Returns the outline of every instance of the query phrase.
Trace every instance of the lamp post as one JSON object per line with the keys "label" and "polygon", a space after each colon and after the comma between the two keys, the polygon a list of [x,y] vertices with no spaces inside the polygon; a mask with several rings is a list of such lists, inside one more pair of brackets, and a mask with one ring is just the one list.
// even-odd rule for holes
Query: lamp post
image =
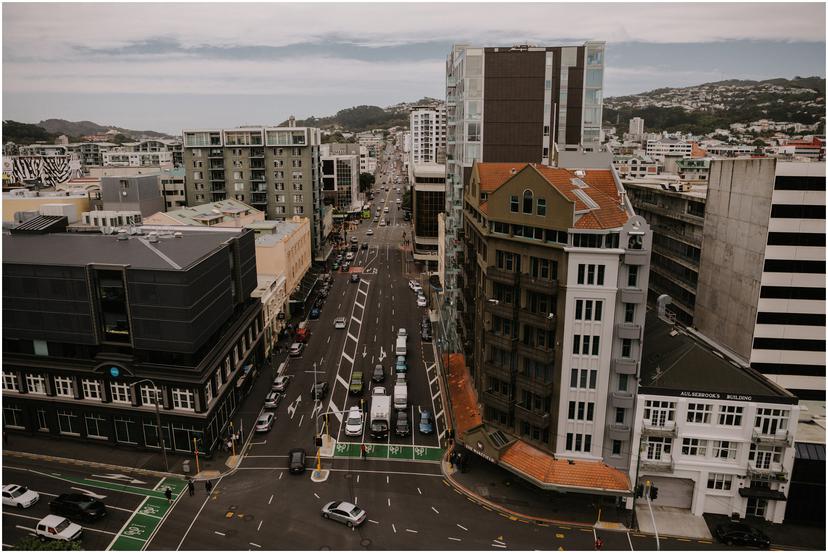
{"label": "lamp post", "polygon": [[153,385],[154,393],[154,401],[157,426],[158,427],[159,439],[164,463],[165,471],[169,473],[169,469],[163,432],[162,430],[161,423],[158,392],[158,388],[154,382],[154,381],[148,378],[144,378],[130,385],[133,389],[143,382],[148,382]]}

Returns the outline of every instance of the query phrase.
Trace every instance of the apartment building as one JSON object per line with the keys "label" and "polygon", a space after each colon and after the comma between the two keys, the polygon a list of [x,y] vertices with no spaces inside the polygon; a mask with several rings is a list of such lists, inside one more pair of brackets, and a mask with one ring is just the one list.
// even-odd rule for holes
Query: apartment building
{"label": "apartment building", "polygon": [[108,152],[118,147],[118,144],[106,142],[83,142],[81,143],[74,143],[66,145],[68,151],[77,155],[82,167],[85,169],[91,166],[100,166],[104,165],[104,153]]}
{"label": "apartment building", "polygon": [[627,471],[632,446],[631,435],[648,279],[651,235],[647,222],[635,214],[612,170],[572,170],[525,163],[483,163],[475,163],[464,196],[464,249],[458,261],[461,267],[460,336],[486,426],[500,431],[507,441],[519,440],[555,459],[572,459]]}
{"label": "apartment building", "polygon": [[164,198],[166,210],[169,211],[186,207],[187,206],[186,193],[186,173],[182,164],[174,168],[161,170],[158,176],[160,189]]}
{"label": "apartment building", "polygon": [[360,165],[360,173],[368,173],[373,175],[376,171],[377,167],[377,160],[374,156],[369,154],[368,148],[365,146],[359,145]]}
{"label": "apartment building", "polygon": [[651,304],[663,293],[673,298],[670,309],[678,321],[716,339],[721,344],[769,378],[805,400],[824,394],[825,340],[825,240],[825,164],[816,162],[779,162],[772,158],[712,159],[707,185],[663,185],[655,183],[624,182],[635,211],[649,222],[654,232],[649,297]]}
{"label": "apartment building", "polygon": [[243,127],[231,129],[184,130],[184,162],[187,173],[187,196],[190,206],[228,199],[234,199],[248,204],[266,213],[268,219],[286,220],[296,215],[311,218],[312,246],[315,259],[325,259],[331,248],[325,239],[330,229],[325,225],[320,187],[319,166],[320,131],[316,128],[294,127],[292,117],[288,127]]}
{"label": "apartment building", "polygon": [[117,167],[128,167],[159,166],[163,168],[171,168],[173,164],[171,152],[164,151],[150,152],[138,152],[126,150],[122,148],[115,148],[102,154],[102,158],[104,166]]}
{"label": "apartment building", "polygon": [[644,133],[644,119],[640,117],[634,117],[629,120],[629,140],[639,140],[643,137]]}
{"label": "apartment building", "polygon": [[411,166],[413,170],[411,176],[413,223],[413,259],[420,261],[425,261],[428,271],[436,271],[437,267],[439,250],[438,245],[439,240],[438,215],[442,213],[445,207],[445,196],[446,182],[445,165],[434,163],[416,163]]}
{"label": "apartment building", "polygon": [[513,47],[472,47],[468,45],[455,45],[446,60],[446,251],[444,293],[441,299],[441,315],[450,351],[461,350],[456,330],[457,310],[460,291],[456,259],[462,239],[464,186],[467,182],[474,162],[514,162],[551,164],[556,150],[597,149],[602,121],[604,57],[605,42],[586,42],[582,46],[560,47],[517,46]]}
{"label": "apartment building", "polygon": [[[633,481],[649,481],[659,489],[652,506],[681,509],[697,516],[709,513],[760,519],[780,524],[784,519],[795,453],[794,443],[799,413],[798,399],[752,369],[708,337],[677,325],[664,312],[648,311],[646,323],[634,428],[634,447],[630,475]],[[629,508],[633,499],[627,499]]]}
{"label": "apartment building", "polygon": [[159,188],[159,179],[157,175],[139,175],[135,176],[118,176],[104,177],[100,180],[102,209],[113,211],[138,211],[145,217],[166,209],[166,201]]}
{"label": "apartment building", "polygon": [[687,158],[691,157],[693,147],[692,143],[682,140],[664,137],[657,140],[647,140],[645,149],[647,155],[664,163],[666,157],[682,157]]}
{"label": "apartment building", "polygon": [[320,145],[320,173],[323,202],[334,207],[341,212],[349,212],[362,208],[364,195],[359,192],[360,160],[360,148],[359,144],[335,143]]}
{"label": "apartment building", "polygon": [[613,165],[621,178],[644,178],[660,174],[662,166],[660,163],[645,155],[613,155]]}
{"label": "apartment building", "polygon": [[231,199],[164,212],[158,212],[144,218],[145,224],[154,225],[176,226],[180,225],[195,226],[242,228],[246,227],[255,222],[264,221],[265,213],[241,202]]}
{"label": "apartment building", "polygon": [[[180,231],[111,236],[96,233],[12,234],[3,236],[3,431],[46,434],[54,437],[158,450],[162,440],[169,452],[192,454],[195,440],[201,454],[210,455],[227,431],[229,421],[262,362],[261,339],[261,303],[249,297],[257,283],[253,231],[184,228]],[[156,404],[161,410],[161,429],[156,422]]]}
{"label": "apartment building", "polygon": [[429,106],[420,106],[412,108],[410,115],[410,131],[411,135],[409,151],[409,164],[428,163],[445,163],[446,129],[446,109],[444,104]]}

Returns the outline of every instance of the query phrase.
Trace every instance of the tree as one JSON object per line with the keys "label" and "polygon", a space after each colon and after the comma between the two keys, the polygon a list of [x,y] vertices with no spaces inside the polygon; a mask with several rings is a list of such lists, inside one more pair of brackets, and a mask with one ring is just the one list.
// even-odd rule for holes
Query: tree
{"label": "tree", "polygon": [[359,186],[359,191],[364,193],[371,190],[375,181],[374,175],[370,173],[360,173]]}
{"label": "tree", "polygon": [[14,547],[15,550],[27,550],[50,551],[79,551],[83,549],[80,541],[49,540],[45,542],[34,536],[27,536],[20,540]]}
{"label": "tree", "polygon": [[131,142],[132,140],[131,138],[123,134],[119,133],[112,138],[112,142],[121,145],[125,143],[126,142]]}

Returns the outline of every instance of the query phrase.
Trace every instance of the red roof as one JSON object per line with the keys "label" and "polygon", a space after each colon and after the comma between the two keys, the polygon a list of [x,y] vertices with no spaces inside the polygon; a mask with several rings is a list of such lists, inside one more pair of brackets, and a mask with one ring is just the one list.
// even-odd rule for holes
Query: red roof
{"label": "red roof", "polygon": [[480,192],[491,192],[499,188],[499,187],[527,165],[527,163],[477,163],[478,173],[480,181]]}
{"label": "red roof", "polygon": [[460,436],[467,431],[482,424],[482,416],[477,406],[476,396],[471,382],[469,373],[465,365],[465,357],[461,354],[449,354],[448,365],[448,381],[452,410],[454,416],[456,436]]}

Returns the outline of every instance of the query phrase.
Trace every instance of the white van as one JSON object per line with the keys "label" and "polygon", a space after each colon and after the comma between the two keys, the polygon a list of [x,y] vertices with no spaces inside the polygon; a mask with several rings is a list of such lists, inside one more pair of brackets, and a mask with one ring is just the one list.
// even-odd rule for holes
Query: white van
{"label": "white van", "polygon": [[395,355],[402,356],[407,356],[407,346],[406,341],[407,341],[405,336],[398,336],[396,342]]}
{"label": "white van", "polygon": [[398,410],[404,410],[408,408],[407,401],[407,384],[404,380],[400,381],[398,380],[394,387],[394,395],[393,400],[394,408]]}

